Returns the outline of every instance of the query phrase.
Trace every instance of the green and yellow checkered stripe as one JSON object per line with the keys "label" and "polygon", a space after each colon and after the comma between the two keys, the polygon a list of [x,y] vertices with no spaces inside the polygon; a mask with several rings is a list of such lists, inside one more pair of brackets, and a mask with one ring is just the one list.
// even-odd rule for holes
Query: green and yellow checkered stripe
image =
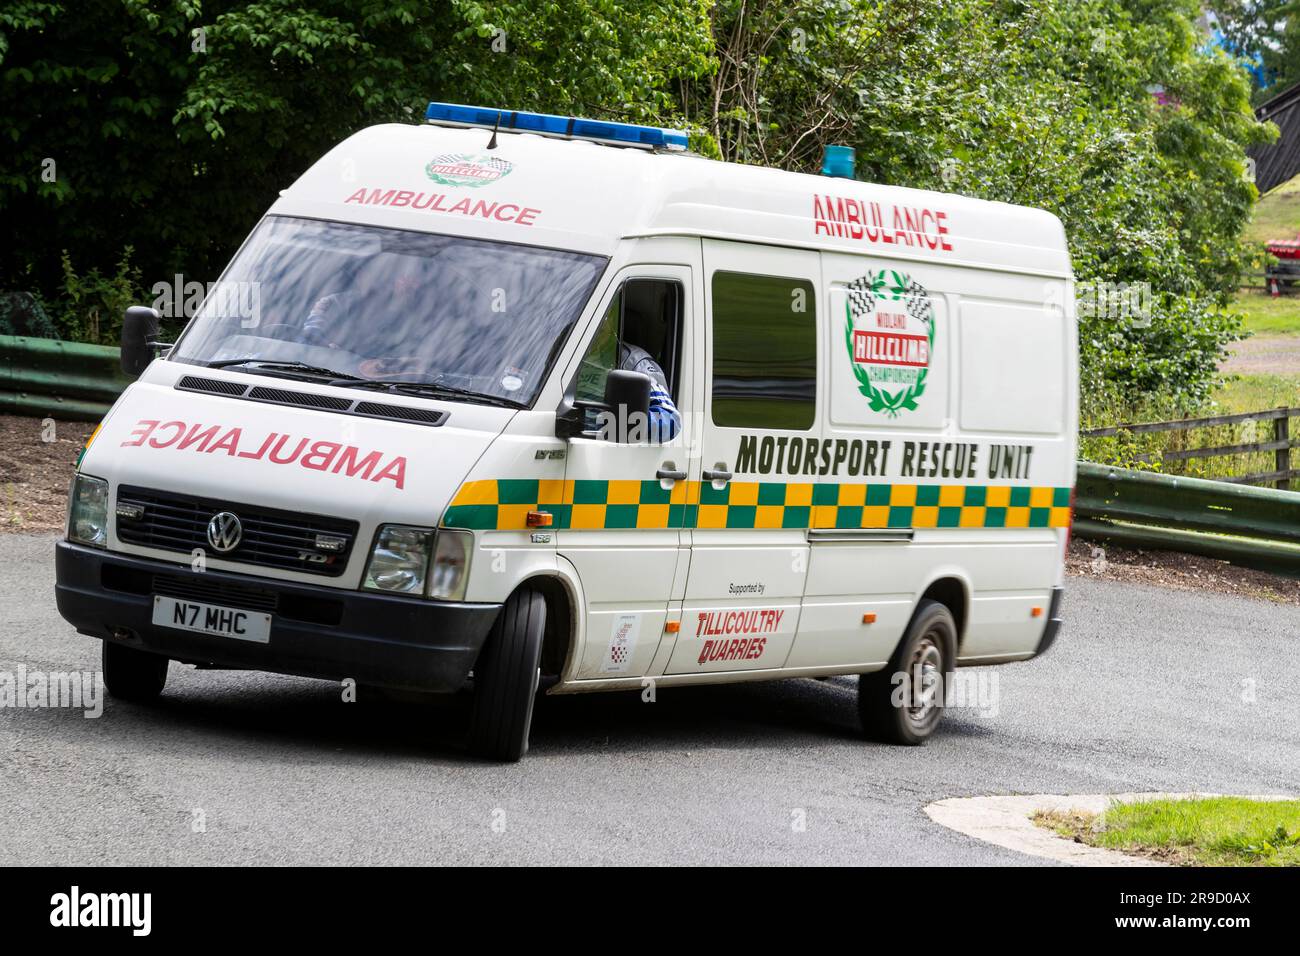
{"label": "green and yellow checkered stripe", "polygon": [[883,483],[783,483],[734,481],[717,490],[711,483],[678,482],[668,491],[656,480],[562,480],[502,479],[467,482],[461,486],[443,518],[443,526],[481,530],[526,530],[529,511],[549,511],[554,529],[706,528],[794,529],[1029,528],[1066,527],[1069,522],[1070,487],[887,484]]}

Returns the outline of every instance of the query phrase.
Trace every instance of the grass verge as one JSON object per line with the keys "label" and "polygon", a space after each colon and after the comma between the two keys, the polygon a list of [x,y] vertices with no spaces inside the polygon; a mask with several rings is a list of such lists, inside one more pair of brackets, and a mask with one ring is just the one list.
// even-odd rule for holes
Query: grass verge
{"label": "grass verge", "polygon": [[1114,804],[1102,814],[1048,811],[1035,814],[1034,822],[1061,835],[1089,845],[1152,858],[1176,865],[1203,866],[1300,866],[1300,800],[1258,800],[1242,797],[1210,797],[1189,799],[1164,799]]}
{"label": "grass verge", "polygon": [[1283,334],[1290,335],[1300,334],[1300,291],[1294,291],[1286,295],[1274,297],[1259,289],[1242,289],[1232,303],[1231,310],[1243,314],[1243,328],[1252,334],[1273,335]]}
{"label": "grass verge", "polygon": [[1227,414],[1270,409],[1278,407],[1300,405],[1300,375],[1257,374],[1235,376],[1229,379],[1215,392],[1214,399],[1220,410],[1211,414]]}

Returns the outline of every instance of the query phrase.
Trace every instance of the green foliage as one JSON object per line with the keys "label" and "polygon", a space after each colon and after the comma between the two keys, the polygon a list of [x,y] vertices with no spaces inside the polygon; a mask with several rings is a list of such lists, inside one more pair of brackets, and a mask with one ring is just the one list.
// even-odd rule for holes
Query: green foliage
{"label": "green foliage", "polygon": [[1259,104],[1300,81],[1300,4],[1293,0],[1216,0],[1213,6],[1219,26],[1231,48],[1248,57],[1258,55],[1264,69],[1266,79],[1262,87],[1254,77],[1253,99]]}
{"label": "green foliage", "polygon": [[133,248],[128,245],[123,250],[112,272],[103,275],[96,266],[83,273],[77,272],[66,249],[61,255],[62,283],[57,297],[50,308],[58,337],[66,340],[96,344],[116,344],[119,340],[124,311],[128,307],[144,300],[140,269],[132,264]]}
{"label": "green foliage", "polygon": [[6,0],[0,7],[0,202],[6,237],[0,245],[0,291],[23,289],[54,297],[64,285],[60,251],[107,273],[124,237],[131,241],[148,286],[181,272],[187,279],[211,280],[276,196],[326,150],[361,127],[382,122],[417,122],[428,100],[498,103],[519,108],[636,118],[671,114],[674,82],[711,67],[708,5],[702,0],[583,0],[492,4],[395,0]]}
{"label": "green foliage", "polygon": [[[8,0],[0,8],[0,212],[10,234],[0,246],[0,292],[26,290],[69,299],[61,252],[96,276],[117,276],[116,251],[129,239],[147,286],[181,272],[188,279],[210,280],[279,191],[346,134],[376,122],[416,122],[430,98],[687,126],[704,155],[815,172],[828,141],[856,146],[862,178],[1042,207],[1061,217],[1080,281],[1135,284],[1152,290],[1149,326],[1100,315],[1083,316],[1081,334],[1085,395],[1121,392],[1192,408],[1206,400],[1225,346],[1240,332],[1228,303],[1248,254],[1238,239],[1257,195],[1244,176],[1244,147],[1275,134],[1252,117],[1245,72],[1225,54],[1203,51],[1196,0],[545,0],[506,2],[396,0]],[[83,316],[70,329],[99,336]]]}
{"label": "green foliage", "polygon": [[[1257,193],[1245,177],[1244,147],[1276,134],[1253,118],[1243,70],[1222,53],[1204,52],[1192,22],[1199,12],[1195,0],[1053,0],[915,0],[905,3],[787,1],[719,3],[713,17],[719,69],[697,82],[688,114],[720,141],[726,158],[816,171],[824,142],[855,145],[862,178],[1042,207],[1062,218],[1080,281],[1150,285],[1151,323],[1140,326],[1105,315],[1082,317],[1081,342],[1085,392],[1097,393],[1109,382],[1137,395],[1160,395],[1190,409],[1208,398],[1225,345],[1238,336],[1239,320],[1225,309],[1248,256],[1238,239]],[[1162,86],[1168,100],[1162,105],[1147,89]]]}

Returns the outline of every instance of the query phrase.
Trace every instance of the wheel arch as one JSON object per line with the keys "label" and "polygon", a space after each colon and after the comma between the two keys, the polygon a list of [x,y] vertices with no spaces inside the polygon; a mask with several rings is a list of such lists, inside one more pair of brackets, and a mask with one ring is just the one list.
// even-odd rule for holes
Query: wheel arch
{"label": "wheel arch", "polygon": [[916,598],[913,614],[913,619],[923,600],[932,600],[947,607],[953,618],[956,629],[956,646],[953,650],[953,664],[965,641],[970,611],[971,590],[969,580],[963,575],[955,571],[945,570],[937,574],[926,586]]}
{"label": "wheel arch", "polygon": [[546,620],[541,658],[541,671],[543,680],[557,681],[577,665],[575,655],[580,645],[578,638],[580,626],[580,597],[574,585],[562,572],[532,574],[518,583],[516,590],[531,588],[541,593],[546,603]]}

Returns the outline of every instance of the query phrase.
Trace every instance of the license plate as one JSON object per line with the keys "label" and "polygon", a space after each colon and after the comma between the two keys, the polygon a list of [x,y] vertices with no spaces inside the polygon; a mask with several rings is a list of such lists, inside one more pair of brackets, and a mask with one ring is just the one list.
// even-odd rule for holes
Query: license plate
{"label": "license plate", "polygon": [[260,643],[269,643],[271,619],[271,614],[223,607],[159,596],[155,596],[152,619],[153,625]]}

